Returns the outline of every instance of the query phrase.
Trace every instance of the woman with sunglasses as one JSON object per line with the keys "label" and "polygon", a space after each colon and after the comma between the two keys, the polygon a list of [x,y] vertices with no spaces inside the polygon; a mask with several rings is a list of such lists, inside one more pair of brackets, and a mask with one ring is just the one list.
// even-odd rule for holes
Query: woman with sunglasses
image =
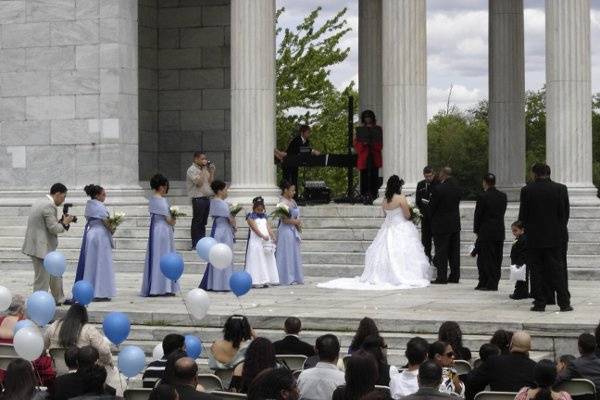
{"label": "woman with sunglasses", "polygon": [[437,341],[430,345],[428,356],[433,361],[441,367],[443,371],[442,378],[442,382],[440,386],[440,392],[456,395],[463,397],[465,396],[465,386],[453,366],[455,358],[455,354],[451,345],[445,342]]}

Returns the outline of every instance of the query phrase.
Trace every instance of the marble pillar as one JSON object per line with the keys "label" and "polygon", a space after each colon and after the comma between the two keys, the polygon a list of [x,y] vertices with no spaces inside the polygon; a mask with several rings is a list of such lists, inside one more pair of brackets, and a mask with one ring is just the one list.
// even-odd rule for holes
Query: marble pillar
{"label": "marble pillar", "polygon": [[567,185],[572,203],[600,203],[596,195],[597,191],[592,182],[592,134],[591,111],[591,65],[590,32],[590,0],[546,0],[546,68],[547,90],[546,96],[547,128],[546,134],[547,160],[552,169],[552,179]]}
{"label": "marble pillar", "polygon": [[382,104],[382,0],[359,0],[359,79],[360,107],[359,112],[369,109],[373,111],[381,119]]}
{"label": "marble pillar", "polygon": [[509,200],[519,200],[520,188],[524,185],[525,168],[525,85],[523,0],[489,0],[489,165],[488,170],[496,175],[498,188],[507,193]]}
{"label": "marble pillar", "polygon": [[277,200],[276,172],[273,160],[275,144],[275,0],[232,0],[231,5],[231,171],[232,183],[230,194],[236,201],[248,202],[255,196],[262,195],[269,203]]}
{"label": "marble pillar", "polygon": [[382,126],[384,134],[383,167],[384,185],[389,176],[396,174],[404,179],[406,192],[413,192],[417,183],[422,177],[422,169],[427,163],[427,93],[426,0],[382,0],[382,71],[383,101]]}

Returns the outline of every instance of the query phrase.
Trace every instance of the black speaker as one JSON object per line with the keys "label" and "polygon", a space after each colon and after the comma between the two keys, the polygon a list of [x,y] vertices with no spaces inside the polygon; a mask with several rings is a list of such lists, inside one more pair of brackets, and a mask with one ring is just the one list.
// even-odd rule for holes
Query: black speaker
{"label": "black speaker", "polygon": [[328,204],[331,200],[331,190],[327,186],[324,181],[306,181],[304,185],[304,190],[302,198],[306,203],[319,204]]}

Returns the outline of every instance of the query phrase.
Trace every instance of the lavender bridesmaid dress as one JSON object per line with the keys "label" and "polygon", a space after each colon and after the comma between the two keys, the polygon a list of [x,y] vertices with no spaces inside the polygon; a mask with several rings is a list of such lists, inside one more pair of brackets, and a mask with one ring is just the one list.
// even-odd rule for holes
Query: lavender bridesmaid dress
{"label": "lavender bridesmaid dress", "polygon": [[[224,200],[217,198],[213,198],[210,203],[209,216],[213,216],[213,222],[210,236],[214,238],[219,243],[223,243],[230,247],[233,252],[234,238],[234,232],[232,227],[229,222],[230,213],[228,204]],[[230,291],[229,280],[233,272],[233,263],[225,269],[218,269],[214,267],[209,263],[206,268],[201,282],[199,288],[210,291]]]}
{"label": "lavender bridesmaid dress", "polygon": [[[301,239],[300,235],[295,225],[287,224],[280,221],[278,228],[277,245],[275,256],[279,275],[279,280],[281,285],[289,285],[293,283],[300,284],[304,283],[301,249],[300,247]],[[296,201],[286,202],[288,204],[292,218],[299,218],[299,209],[295,202]]]}

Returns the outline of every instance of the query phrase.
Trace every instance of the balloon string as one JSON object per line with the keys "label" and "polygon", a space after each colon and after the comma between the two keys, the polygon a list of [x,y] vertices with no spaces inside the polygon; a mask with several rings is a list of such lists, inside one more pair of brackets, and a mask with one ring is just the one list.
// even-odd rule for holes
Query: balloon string
{"label": "balloon string", "polygon": [[188,307],[182,292],[181,287],[179,287],[179,294],[183,303],[185,307],[189,318],[192,324],[193,327],[195,322]]}
{"label": "balloon string", "polygon": [[236,298],[238,302],[240,309],[242,312],[243,314],[244,308],[242,304],[239,296],[236,296]]}
{"label": "balloon string", "polygon": [[44,386],[43,383],[41,376],[39,373],[39,372],[33,363],[33,361],[29,361],[37,376],[39,384],[38,387],[43,386]]}

